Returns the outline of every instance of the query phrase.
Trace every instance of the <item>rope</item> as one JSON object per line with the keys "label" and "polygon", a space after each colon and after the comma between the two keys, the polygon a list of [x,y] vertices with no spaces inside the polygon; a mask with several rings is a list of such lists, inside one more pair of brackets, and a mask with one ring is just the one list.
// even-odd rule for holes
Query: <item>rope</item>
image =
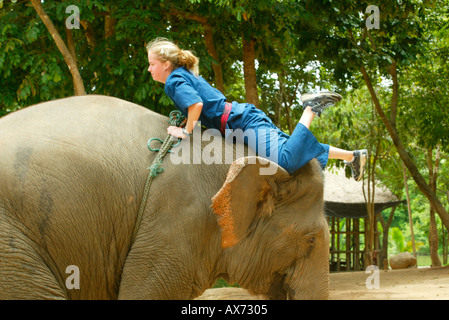
{"label": "rope", "polygon": [[[133,232],[131,246],[133,242],[134,243],[138,230],[140,226],[143,214],[147,201],[151,184],[153,180],[159,173],[163,172],[162,163],[164,156],[169,152],[171,152],[171,148],[177,146],[181,142],[180,138],[178,141],[172,139],[172,135],[167,135],[164,141],[158,138],[152,138],[148,141],[147,145],[150,151],[158,152],[158,154],[148,169],[149,171],[143,192],[143,196],[137,217],[136,222]],[[175,110],[170,113],[168,122],[173,126],[184,127],[186,123],[186,119],[182,113],[179,110]],[[163,144],[160,149],[152,149],[150,145],[153,140],[157,140]]]}

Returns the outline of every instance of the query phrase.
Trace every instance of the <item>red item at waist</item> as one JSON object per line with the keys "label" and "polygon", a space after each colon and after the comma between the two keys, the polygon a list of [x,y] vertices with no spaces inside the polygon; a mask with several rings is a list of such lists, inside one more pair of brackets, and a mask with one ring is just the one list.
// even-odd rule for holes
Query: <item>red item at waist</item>
{"label": "red item at waist", "polygon": [[225,134],[226,125],[229,117],[229,115],[232,109],[232,104],[227,102],[226,101],[223,113],[221,119],[221,126],[220,130],[223,135]]}

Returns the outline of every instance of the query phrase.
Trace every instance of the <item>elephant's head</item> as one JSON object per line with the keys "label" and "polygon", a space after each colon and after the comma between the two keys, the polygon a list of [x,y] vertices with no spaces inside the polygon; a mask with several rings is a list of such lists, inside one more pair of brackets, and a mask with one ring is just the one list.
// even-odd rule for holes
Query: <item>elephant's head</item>
{"label": "elephant's head", "polygon": [[238,160],[231,165],[224,185],[212,200],[212,207],[217,217],[221,232],[221,245],[224,249],[223,260],[224,273],[220,275],[226,279],[237,282],[254,294],[263,294],[272,299],[327,299],[329,290],[329,273],[328,269],[329,247],[329,231],[323,212],[323,179],[321,169],[316,161],[311,162],[291,176],[280,167],[274,175],[261,175],[260,170],[267,161],[256,157],[246,157]]}

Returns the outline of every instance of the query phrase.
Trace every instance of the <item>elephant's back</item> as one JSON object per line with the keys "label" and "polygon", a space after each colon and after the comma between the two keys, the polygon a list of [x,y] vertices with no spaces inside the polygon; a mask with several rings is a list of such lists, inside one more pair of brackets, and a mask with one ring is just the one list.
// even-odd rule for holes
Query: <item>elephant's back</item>
{"label": "elephant's back", "polygon": [[[12,138],[26,135],[30,138],[56,138],[61,137],[82,138],[99,134],[103,136],[116,137],[121,134],[134,136],[136,132],[156,132],[166,125],[165,117],[133,103],[117,98],[98,95],[86,95],[84,96],[77,96],[41,103],[22,109],[0,119],[0,137],[7,137]],[[159,123],[164,125],[157,128],[153,127]]]}
{"label": "elephant's back", "polygon": [[140,163],[147,163],[153,155],[149,153],[146,145],[149,138],[165,136],[167,124],[166,117],[133,103],[113,97],[94,95],[85,95],[66,98],[42,103],[25,108],[10,114],[0,119],[0,148],[9,159],[3,160],[16,162],[22,160],[24,153],[32,153],[34,157],[40,157],[48,162],[57,161],[56,156],[70,161],[65,165],[71,166],[76,165],[76,161],[90,163],[98,162],[102,164],[108,163],[126,167]]}

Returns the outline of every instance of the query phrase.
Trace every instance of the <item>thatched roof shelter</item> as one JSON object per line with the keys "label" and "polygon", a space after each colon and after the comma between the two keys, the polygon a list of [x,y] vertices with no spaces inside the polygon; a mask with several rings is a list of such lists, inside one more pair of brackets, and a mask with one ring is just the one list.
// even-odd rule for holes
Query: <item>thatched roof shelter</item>
{"label": "thatched roof shelter", "polygon": [[[362,181],[358,182],[351,178],[346,178],[344,169],[333,168],[333,169],[324,171],[324,190],[325,212],[328,216],[355,218],[362,218],[367,217],[367,211],[363,189],[364,184]],[[386,188],[376,184],[375,191],[375,214],[379,213],[384,209],[396,206],[402,202]],[[367,194],[367,187],[365,183],[365,191]]]}

